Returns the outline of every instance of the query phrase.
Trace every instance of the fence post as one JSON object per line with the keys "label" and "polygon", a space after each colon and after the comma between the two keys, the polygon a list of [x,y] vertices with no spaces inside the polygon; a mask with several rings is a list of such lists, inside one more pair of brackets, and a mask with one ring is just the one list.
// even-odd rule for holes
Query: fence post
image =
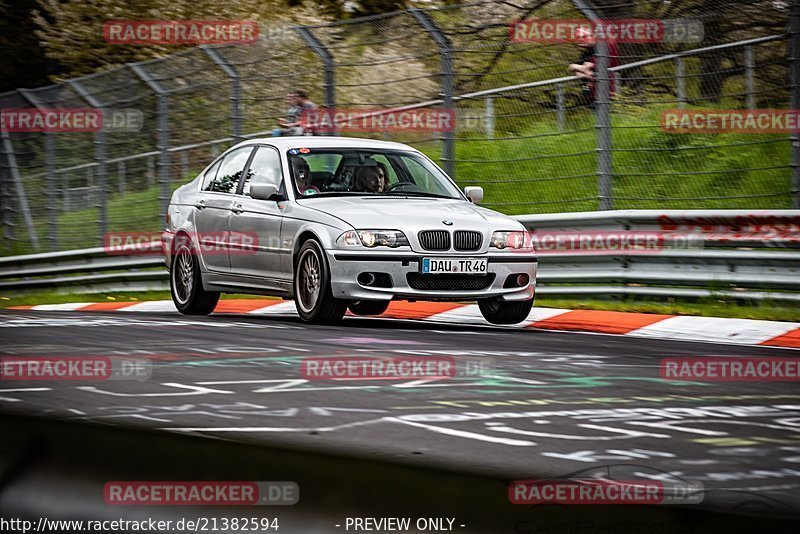
{"label": "fence post", "polygon": [[241,89],[241,81],[240,76],[235,68],[218,50],[207,45],[201,45],[200,48],[216,65],[220,67],[223,71],[231,80],[231,132],[235,144],[243,140],[242,133]]}
{"label": "fence post", "polygon": [[596,114],[597,148],[598,158],[597,165],[599,210],[613,210],[613,192],[612,183],[613,177],[611,127],[611,94],[610,87],[611,83],[609,67],[609,48],[606,42],[599,41],[596,45],[597,54],[596,77],[597,81],[596,92]]}
{"label": "fence post", "polygon": [[686,81],[685,72],[685,62],[683,57],[678,57],[675,62],[676,70],[676,88],[678,104],[678,108],[684,108],[687,102],[685,82]]}
{"label": "fence post", "polygon": [[[431,37],[439,48],[441,71],[441,86],[443,105],[444,109],[454,118],[453,93],[453,48],[449,39],[428,15],[423,11],[412,7],[409,12]],[[455,179],[455,131],[452,127],[451,130],[443,132],[442,155],[441,159],[445,171],[450,177]]]}
{"label": "fence post", "polygon": [[148,188],[155,184],[155,165],[154,160],[152,156],[148,156],[146,162],[147,168],[146,175],[146,184]]}
{"label": "fence post", "polygon": [[754,65],[753,45],[746,45],[744,51],[744,56],[747,93],[747,109],[755,109],[755,88]]}
{"label": "fence post", "polygon": [[159,202],[162,214],[166,213],[168,208],[171,194],[170,173],[170,152],[169,111],[168,92],[139,65],[140,64],[126,64],[156,95],[157,137],[157,148],[159,152],[158,173],[158,179],[160,183]]}
{"label": "fence post", "polygon": [[486,134],[488,139],[493,139],[495,131],[495,122],[494,99],[491,95],[485,98],[485,112],[486,130]]}
{"label": "fence post", "polygon": [[58,184],[55,169],[55,144],[53,136],[50,132],[46,132],[44,141],[45,143],[45,161],[47,176],[47,219],[49,247],[50,251],[58,251]]}
{"label": "fence post", "polygon": [[124,197],[126,185],[126,166],[125,161],[118,161],[118,191],[121,198]]}
{"label": "fence post", "polygon": [[59,192],[62,204],[61,208],[61,212],[65,213],[69,211],[68,198],[69,174],[67,171],[63,171],[59,170],[58,173],[60,177],[60,184],[61,186]]}
{"label": "fence post", "polygon": [[[104,120],[102,126],[94,135],[95,153],[95,159],[98,171],[96,185],[93,189],[97,193],[94,199],[98,214],[98,237],[99,245],[103,246],[105,235],[107,231],[107,196],[108,184],[107,165],[106,128]],[[103,113],[103,107],[101,102],[97,99],[82,86],[77,79],[67,80],[67,82],[89,105]]]}
{"label": "fence post", "polygon": [[2,145],[7,159],[9,174],[16,189],[18,200],[28,232],[31,243],[34,249],[38,252],[40,248],[37,235],[35,230],[21,176],[20,176],[14,151],[10,136],[6,131],[0,128],[0,136],[2,139]]}
{"label": "fence post", "polygon": [[324,76],[324,107],[331,109],[335,108],[336,104],[335,87],[335,64],[334,59],[330,52],[308,28],[300,26],[293,26],[292,28],[303,40],[307,45],[321,60],[323,64]]}
{"label": "fence post", "polygon": [[[44,132],[45,164],[47,179],[48,192],[46,209],[47,213],[47,222],[49,249],[55,252],[58,248],[57,236],[58,230],[58,218],[57,193],[55,167],[55,140],[51,132]],[[19,89],[17,92],[27,101],[36,108],[40,110],[48,108],[47,106],[33,91],[25,89]]]}
{"label": "fence post", "polygon": [[[800,0],[791,0],[790,8],[789,39],[789,70],[790,104],[792,110],[800,109]],[[792,149],[791,162],[791,206],[796,209],[800,208],[800,135],[796,132],[790,136]]]}
{"label": "fence post", "polygon": [[3,238],[10,243],[14,238],[14,211],[11,191],[12,183],[10,176],[8,164],[0,159],[0,208],[2,211]]}
{"label": "fence post", "polygon": [[562,83],[558,83],[556,86],[556,103],[557,125],[560,132],[563,132],[565,128],[565,99],[564,88]]}
{"label": "fence post", "polygon": [[[596,43],[596,54],[597,62],[595,72],[596,84],[595,101],[596,107],[595,111],[597,139],[597,151],[598,155],[597,166],[599,210],[613,210],[613,194],[612,183],[613,175],[611,132],[611,78],[609,68],[609,44],[601,40]],[[584,0],[572,0],[576,7],[592,22],[601,20],[593,6]]]}

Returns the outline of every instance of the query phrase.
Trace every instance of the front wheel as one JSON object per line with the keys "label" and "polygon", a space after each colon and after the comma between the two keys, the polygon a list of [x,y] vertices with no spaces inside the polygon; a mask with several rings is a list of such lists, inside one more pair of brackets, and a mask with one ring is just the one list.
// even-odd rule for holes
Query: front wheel
{"label": "front wheel", "polygon": [[303,321],[311,323],[332,323],[340,321],[346,312],[347,306],[346,301],[333,298],[330,285],[330,273],[321,246],[312,239],[305,242],[298,253],[294,276],[294,291],[295,303],[299,316]]}
{"label": "front wheel", "polygon": [[181,239],[181,242],[175,248],[170,276],[170,287],[172,299],[178,311],[186,315],[208,315],[214,310],[220,297],[220,292],[207,291],[203,288],[196,251],[188,239]]}
{"label": "front wheel", "polygon": [[489,322],[493,324],[516,324],[522,322],[529,314],[532,308],[533,303],[533,299],[522,301],[514,301],[506,302],[499,299],[484,299],[478,301],[479,308],[484,318]]}
{"label": "front wheel", "polygon": [[388,299],[383,301],[371,300],[352,301],[348,306],[349,310],[355,315],[364,316],[371,316],[380,315],[386,311],[389,305]]}

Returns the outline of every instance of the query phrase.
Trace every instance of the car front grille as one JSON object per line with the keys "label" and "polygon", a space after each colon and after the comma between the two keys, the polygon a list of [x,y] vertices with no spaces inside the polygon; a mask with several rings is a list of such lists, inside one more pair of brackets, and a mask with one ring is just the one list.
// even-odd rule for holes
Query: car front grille
{"label": "car front grille", "polygon": [[454,234],[454,249],[457,251],[475,251],[481,249],[483,235],[479,232],[473,231],[457,230]]}
{"label": "car front grille", "polygon": [[424,274],[412,272],[406,275],[409,286],[414,289],[421,290],[453,291],[458,290],[478,290],[485,289],[491,285],[495,278],[495,273],[489,273],[482,275],[444,274]]}
{"label": "car front grille", "polygon": [[429,230],[419,232],[418,239],[421,247],[426,250],[437,251],[445,251],[450,249],[450,233],[445,230]]}

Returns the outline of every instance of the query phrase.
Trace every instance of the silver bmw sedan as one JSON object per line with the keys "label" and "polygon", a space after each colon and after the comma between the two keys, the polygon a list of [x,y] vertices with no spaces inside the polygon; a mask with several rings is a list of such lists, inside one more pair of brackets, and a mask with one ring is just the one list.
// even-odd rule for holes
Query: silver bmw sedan
{"label": "silver bmw sedan", "polygon": [[306,322],[327,323],[341,320],[348,308],[355,315],[380,315],[393,300],[477,301],[485,320],[497,324],[515,324],[527,318],[534,299],[537,259],[528,234],[521,224],[508,216],[477,206],[484,194],[481,187],[466,187],[463,192],[435,163],[418,151],[404,144],[355,138],[303,136],[247,140],[227,150],[190,182],[174,191],[168,210],[162,242],[174,304],[183,314],[211,314],[222,292],[262,294],[294,299],[299,316]]}

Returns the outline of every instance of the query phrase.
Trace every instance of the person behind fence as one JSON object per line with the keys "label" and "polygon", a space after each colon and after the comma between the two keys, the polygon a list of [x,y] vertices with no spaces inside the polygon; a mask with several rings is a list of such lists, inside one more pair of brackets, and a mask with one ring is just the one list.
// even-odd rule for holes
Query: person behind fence
{"label": "person behind fence", "polygon": [[286,94],[286,102],[289,107],[285,118],[279,118],[278,123],[279,127],[273,130],[273,136],[314,135],[313,129],[305,124],[304,119],[305,114],[318,107],[312,101],[308,99],[307,94],[304,90],[300,89]]}
{"label": "person behind fence", "polygon": [[[568,66],[568,70],[581,81],[581,105],[587,105],[593,109],[596,107],[597,87],[595,70],[597,62],[596,53],[596,41],[592,31],[587,28],[580,28],[577,32],[578,44],[582,50],[578,60]],[[607,41],[608,57],[608,68],[617,66],[617,51],[615,43]],[[609,73],[611,80],[609,96],[613,96],[615,87],[613,73]]]}

